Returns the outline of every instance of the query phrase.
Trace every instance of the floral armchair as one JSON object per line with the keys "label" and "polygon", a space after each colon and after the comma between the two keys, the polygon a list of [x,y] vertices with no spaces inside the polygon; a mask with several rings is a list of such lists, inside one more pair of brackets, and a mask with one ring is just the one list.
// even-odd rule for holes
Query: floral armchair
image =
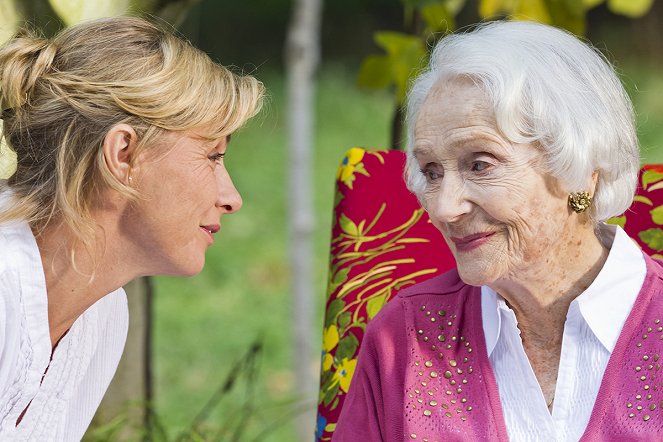
{"label": "floral armchair", "polygon": [[[337,176],[326,309],[324,325],[320,388],[315,441],[330,441],[355,369],[357,356],[366,325],[401,288],[426,280],[455,266],[453,258],[443,238],[431,223],[415,197],[406,189],[403,180],[404,153],[399,151],[373,151],[355,147],[347,152],[338,170]],[[621,225],[631,237],[635,239],[648,254],[663,259],[663,186],[663,165],[643,166],[636,198],[630,209],[622,216],[613,218],[609,222]]]}

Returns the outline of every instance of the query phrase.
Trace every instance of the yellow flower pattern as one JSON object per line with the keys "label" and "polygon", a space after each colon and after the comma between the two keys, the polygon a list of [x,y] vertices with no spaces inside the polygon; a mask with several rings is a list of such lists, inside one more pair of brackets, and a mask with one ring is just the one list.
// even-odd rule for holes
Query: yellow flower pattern
{"label": "yellow flower pattern", "polygon": [[362,161],[366,152],[364,149],[357,147],[353,147],[347,151],[345,156],[340,165],[337,172],[336,179],[344,183],[348,188],[352,189],[355,178],[355,172],[365,175],[369,175],[368,174],[363,165]]}
{"label": "yellow flower pattern", "polygon": [[333,379],[333,384],[339,383],[341,389],[346,393],[348,392],[351,381],[356,367],[357,361],[356,359],[347,360],[349,359],[344,358],[334,374]]}

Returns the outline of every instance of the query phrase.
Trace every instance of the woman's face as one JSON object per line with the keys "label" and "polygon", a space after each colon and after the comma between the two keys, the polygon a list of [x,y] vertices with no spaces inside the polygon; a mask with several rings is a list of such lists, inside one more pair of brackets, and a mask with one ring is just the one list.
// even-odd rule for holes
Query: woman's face
{"label": "woman's face", "polygon": [[494,114],[482,91],[466,78],[441,82],[433,87],[421,108],[415,123],[414,155],[428,183],[422,199],[432,222],[442,233],[456,259],[460,276],[467,283],[473,285],[492,285],[495,281],[542,276],[555,259],[564,259],[564,254],[573,249],[573,244],[566,240],[570,229],[576,229],[577,216],[573,221],[567,203],[568,193],[562,191],[558,181],[544,170],[542,152],[533,145],[511,143],[497,129]]}
{"label": "woman's face", "polygon": [[132,185],[136,187],[142,198],[128,209],[123,224],[139,258],[150,264],[144,273],[190,276],[201,272],[205,261],[205,251],[214,241],[215,234],[220,230],[220,216],[238,211],[243,203],[224,165],[223,157],[226,153],[228,138],[211,141],[205,140],[200,132],[190,131],[183,133],[169,133],[150,148],[143,151],[136,167],[132,172]]}

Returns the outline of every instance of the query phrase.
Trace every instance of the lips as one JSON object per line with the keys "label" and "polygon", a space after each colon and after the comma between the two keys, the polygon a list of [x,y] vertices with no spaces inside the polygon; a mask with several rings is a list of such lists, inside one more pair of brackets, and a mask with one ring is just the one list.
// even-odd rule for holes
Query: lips
{"label": "lips", "polygon": [[217,224],[214,224],[210,225],[203,225],[200,227],[206,230],[210,233],[213,234],[217,233],[220,229],[220,226]]}
{"label": "lips", "polygon": [[451,240],[459,251],[469,251],[481,246],[495,233],[493,232],[480,232],[482,233],[473,234],[462,237],[450,237]]}
{"label": "lips", "polygon": [[202,231],[206,233],[211,245],[214,241],[214,237],[212,236],[220,230],[220,226],[217,224],[213,224],[211,225],[201,225],[200,228]]}

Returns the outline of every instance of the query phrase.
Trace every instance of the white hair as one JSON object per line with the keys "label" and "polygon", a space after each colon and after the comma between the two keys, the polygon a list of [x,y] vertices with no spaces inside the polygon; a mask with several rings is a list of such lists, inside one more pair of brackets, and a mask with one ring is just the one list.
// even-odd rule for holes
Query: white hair
{"label": "white hair", "polygon": [[586,191],[592,172],[598,172],[598,182],[591,210],[592,219],[601,221],[624,212],[632,202],[639,169],[639,150],[631,101],[610,64],[600,52],[569,33],[553,27],[536,23],[519,21],[498,21],[482,24],[472,32],[447,36],[438,43],[432,53],[428,69],[415,80],[407,99],[408,149],[406,175],[408,188],[420,198],[426,187],[426,181],[413,154],[414,128],[418,113],[431,88],[438,82],[458,77],[469,77],[484,91],[493,108],[498,128],[507,139],[514,143],[536,143],[542,147],[548,169],[570,192]]}

